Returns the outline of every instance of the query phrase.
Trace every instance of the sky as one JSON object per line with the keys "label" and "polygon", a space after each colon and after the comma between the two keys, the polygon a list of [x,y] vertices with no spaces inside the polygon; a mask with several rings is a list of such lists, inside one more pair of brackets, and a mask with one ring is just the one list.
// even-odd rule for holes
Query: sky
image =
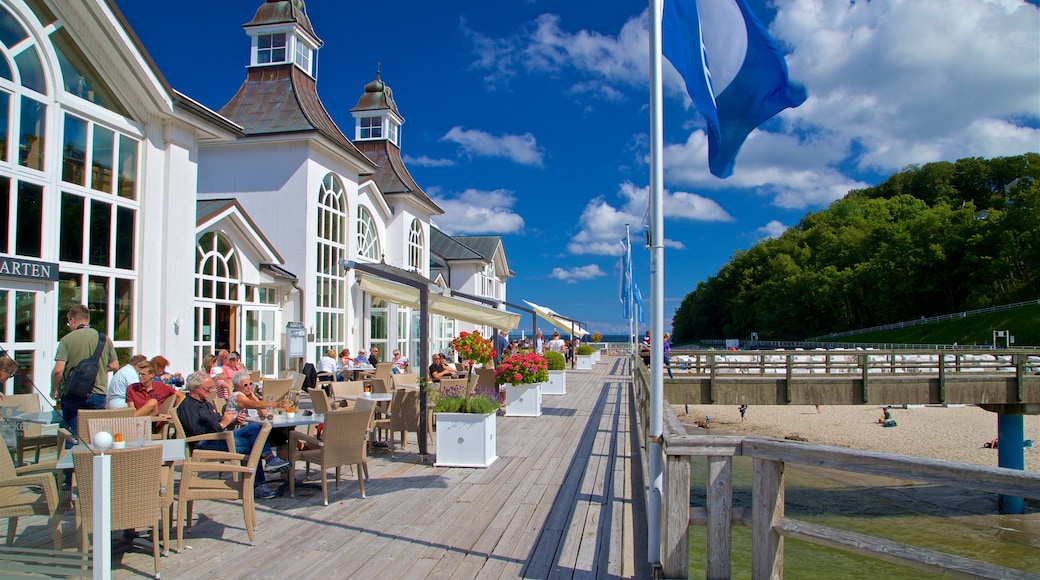
{"label": "sky", "polygon": [[[307,13],[323,45],[317,56],[317,89],[325,107],[346,135],[353,135],[351,110],[378,69],[403,115],[402,154],[416,181],[445,212],[434,223],[452,235],[502,235],[511,271],[506,300],[520,305],[525,299],[587,324],[589,331],[622,335],[629,327],[617,294],[621,242],[630,224],[634,274],[648,312],[638,334],[650,326],[650,261],[642,227],[649,222],[649,30],[647,1],[525,0],[382,1],[306,0]],[[714,275],[736,252],[785,230],[854,189],[875,185],[906,166],[971,157],[998,157],[1040,151],[1040,7],[1024,0],[750,0],[750,4],[785,54],[791,78],[808,89],[805,104],[779,114],[750,135],[737,158],[733,175],[723,180],[709,174],[704,123],[687,96],[681,79],[666,60],[664,66],[664,317],[666,330],[676,308],[697,283]],[[176,3],[115,0],[163,75],[174,88],[217,111],[244,81],[250,43],[242,28],[264,0],[180,0]]]}

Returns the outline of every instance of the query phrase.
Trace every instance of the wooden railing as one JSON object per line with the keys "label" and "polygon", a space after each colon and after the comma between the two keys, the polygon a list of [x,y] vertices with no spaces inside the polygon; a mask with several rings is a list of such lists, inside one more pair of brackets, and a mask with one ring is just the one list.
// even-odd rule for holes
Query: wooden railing
{"label": "wooden railing", "polygon": [[[706,525],[706,578],[730,578],[731,527],[735,524],[752,527],[752,579],[783,578],[783,538],[787,537],[914,568],[957,577],[984,578],[1039,578],[1030,573],[784,517],[784,470],[786,464],[807,465],[943,485],[1026,498],[1040,498],[1040,473],[834,447],[755,436],[690,436],[665,401],[663,444],[665,462],[660,561],[664,578],[688,578],[688,526]],[[748,512],[732,508],[732,457],[747,456],[753,459],[752,509]],[[634,356],[633,396],[643,443],[648,442],[650,370]],[[693,456],[707,457],[706,506],[689,506],[690,462]]]}

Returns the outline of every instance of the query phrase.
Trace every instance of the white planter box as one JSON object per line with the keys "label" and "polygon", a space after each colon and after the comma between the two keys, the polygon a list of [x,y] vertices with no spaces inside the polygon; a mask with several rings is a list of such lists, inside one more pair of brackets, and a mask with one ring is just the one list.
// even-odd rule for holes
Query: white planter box
{"label": "white planter box", "polygon": [[488,467],[497,459],[496,430],[496,411],[485,415],[470,413],[435,413],[436,427],[436,457],[435,466],[450,467]]}
{"label": "white planter box", "polygon": [[566,371],[549,370],[549,381],[542,384],[542,395],[566,395]]}
{"label": "white planter box", "polygon": [[577,361],[577,370],[591,370],[594,362],[594,355],[576,355]]}
{"label": "white planter box", "polygon": [[542,383],[535,383],[514,386],[510,384],[506,386],[506,405],[505,414],[508,416],[519,416],[536,417],[542,414]]}
{"label": "white planter box", "polygon": [[601,351],[597,349],[597,350],[594,351],[592,355],[594,364],[598,364],[600,362],[601,358]]}

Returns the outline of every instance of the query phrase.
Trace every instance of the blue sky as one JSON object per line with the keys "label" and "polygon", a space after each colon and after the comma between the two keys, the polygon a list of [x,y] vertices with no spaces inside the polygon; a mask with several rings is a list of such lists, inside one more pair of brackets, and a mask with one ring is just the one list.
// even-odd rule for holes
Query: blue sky
{"label": "blue sky", "polygon": [[[447,212],[434,221],[449,234],[502,234],[511,268],[518,276],[508,283],[509,302],[532,301],[587,323],[593,332],[622,333],[627,327],[617,295],[617,264],[626,222],[632,225],[634,276],[645,298],[650,296],[649,252],[644,249],[641,227],[648,207],[649,106],[647,2],[500,0],[361,2],[307,0],[307,13],[324,45],[317,57],[318,91],[331,116],[349,136],[354,125],[349,112],[379,67],[405,119],[401,150],[415,179]],[[722,181],[708,173],[704,124],[687,97],[680,78],[666,61],[664,78],[665,168],[665,326],[684,296],[728,261],[732,253],[778,233],[853,189],[874,185],[907,165],[973,156],[996,157],[1040,150],[1040,9],[1022,0],[882,0],[843,2],[836,0],[751,0],[752,6],[786,54],[791,78],[807,87],[809,98],[801,107],[781,113],[749,137],[736,161],[734,176]],[[250,43],[240,26],[250,20],[263,0],[116,1],[170,85],[216,111],[229,100],[244,79]]]}

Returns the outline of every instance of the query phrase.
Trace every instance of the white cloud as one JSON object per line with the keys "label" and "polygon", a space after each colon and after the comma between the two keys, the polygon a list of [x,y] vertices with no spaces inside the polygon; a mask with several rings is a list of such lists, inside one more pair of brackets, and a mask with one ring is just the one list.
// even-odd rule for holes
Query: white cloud
{"label": "white cloud", "polygon": [[408,155],[404,155],[403,160],[406,164],[429,167],[443,167],[454,166],[456,162],[450,159],[434,159],[424,155],[417,157]]}
{"label": "white cloud", "polygon": [[436,222],[439,228],[451,235],[472,234],[510,234],[521,233],[524,228],[524,219],[512,209],[517,200],[511,191],[501,189],[488,191],[469,189],[453,197],[431,194],[432,198],[444,211],[444,215],[437,217]]}
{"label": "white cloud", "polygon": [[551,277],[571,284],[575,284],[580,281],[595,279],[607,275],[597,264],[590,264],[590,265],[575,267],[566,269],[558,267],[554,268],[550,276]]}
{"label": "white cloud", "polygon": [[455,125],[440,140],[458,143],[467,156],[504,157],[522,165],[543,166],[544,151],[538,146],[536,138],[532,134],[495,136],[480,130],[467,130]]}
{"label": "white cloud", "polygon": [[[853,189],[869,186],[853,174],[888,174],[909,165],[974,156],[995,157],[1040,150],[1040,108],[1037,101],[1040,72],[1037,25],[1040,12],[1035,4],[1018,0],[873,0],[869,2],[835,2],[828,0],[779,0],[770,30],[787,56],[791,77],[806,86],[810,97],[801,107],[784,111],[763,131],[752,132],[737,158],[733,176],[723,181],[711,176],[707,167],[707,146],[701,118],[690,108],[686,119],[665,119],[672,126],[690,127],[687,142],[668,144],[664,153],[667,187],[680,191],[690,187],[700,192],[750,187],[782,208],[795,209],[824,206]],[[579,73],[570,93],[578,98],[618,100],[647,88],[647,14],[645,10],[627,21],[615,36],[588,30],[567,31],[559,16],[545,13],[510,37],[494,40],[469,31],[479,58],[473,66],[488,71],[488,80],[501,82],[519,74]],[[666,60],[663,78],[666,96],[690,104],[677,73]]]}
{"label": "white cloud", "polygon": [[779,238],[789,227],[777,220],[771,220],[765,225],[756,229],[755,233],[759,235],[763,238]]}

